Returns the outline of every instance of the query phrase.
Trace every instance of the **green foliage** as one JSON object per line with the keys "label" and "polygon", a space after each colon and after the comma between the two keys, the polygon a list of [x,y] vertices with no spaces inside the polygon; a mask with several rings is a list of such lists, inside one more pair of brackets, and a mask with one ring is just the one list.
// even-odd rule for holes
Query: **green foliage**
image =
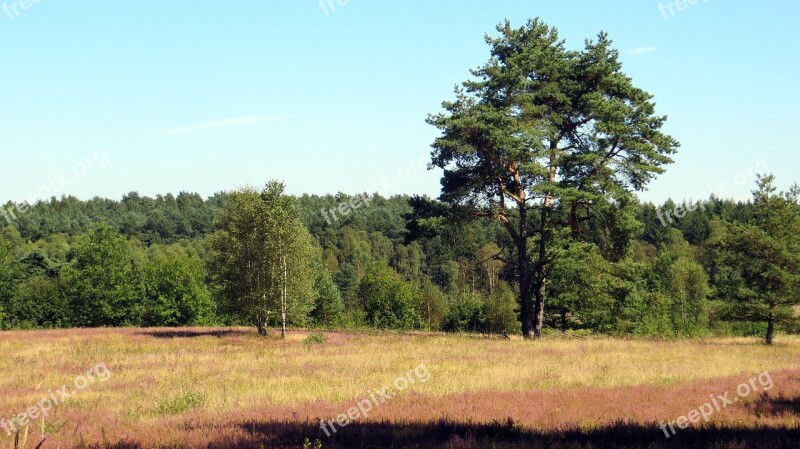
{"label": "green foliage", "polygon": [[602,332],[609,332],[613,330],[615,317],[614,313],[615,305],[614,289],[617,282],[612,264],[604,259],[597,245],[577,243],[562,251],[550,267],[550,308],[558,317],[553,319],[554,325],[564,331],[571,329],[591,329]]}
{"label": "green foliage", "polygon": [[418,328],[420,320],[415,309],[415,292],[411,285],[404,281],[399,274],[386,264],[376,263],[369,267],[359,286],[359,296],[363,302],[363,308],[368,325],[378,328],[387,329],[409,329]]}
{"label": "green foliage", "polygon": [[460,277],[460,268],[458,262],[452,260],[448,260],[439,266],[436,273],[439,284],[443,286],[445,291],[450,294],[456,294],[461,290]]}
{"label": "green foliage", "polygon": [[618,307],[613,311],[617,321],[608,331],[613,332],[665,337],[705,335],[709,329],[708,298],[710,291],[707,276],[702,266],[692,258],[688,244],[683,239],[679,232],[675,231],[672,238],[677,239],[676,243],[664,247],[662,252],[652,264],[638,263],[628,263],[616,264],[613,269],[614,277],[611,284]]}
{"label": "green foliage", "polygon": [[731,319],[767,323],[766,343],[773,343],[775,325],[793,327],[797,320],[794,307],[800,304],[800,210],[796,186],[787,194],[776,194],[773,175],[759,177],[758,188],[754,193],[752,218],[744,222],[726,224],[719,239],[719,246],[723,258],[720,293],[727,302],[726,316]]}
{"label": "green foliage", "polygon": [[305,345],[322,344],[326,343],[327,339],[326,335],[322,333],[317,332],[313,332],[308,334],[304,341]]}
{"label": "green foliage", "polygon": [[518,301],[514,292],[506,283],[501,281],[496,286],[488,296],[485,303],[484,310],[484,331],[490,333],[508,335],[519,333],[521,330],[521,324],[518,315]]}
{"label": "green foliage", "polygon": [[413,242],[408,245],[396,244],[392,264],[406,281],[418,284],[423,276],[423,271],[425,264],[425,255],[419,242]]}
{"label": "green foliage", "polygon": [[197,325],[209,325],[215,322],[215,304],[205,280],[206,273],[201,260],[179,252],[170,255],[158,254],[152,256],[144,268],[144,299],[146,307],[143,317],[143,326],[167,327]]}
{"label": "green foliage", "polygon": [[442,330],[444,322],[449,312],[448,298],[439,287],[427,279],[423,279],[422,284],[417,295],[416,312],[420,318],[423,329],[433,331],[438,331]]}
{"label": "green foliage", "polygon": [[10,319],[13,319],[13,314],[9,315],[9,310],[10,303],[15,294],[17,283],[18,272],[19,268],[15,262],[13,254],[11,249],[11,245],[3,241],[0,241],[0,329],[5,329],[11,326]]}
{"label": "green foliage", "polygon": [[671,251],[661,255],[655,263],[653,268],[654,279],[656,291],[663,296],[663,300],[668,302],[667,308],[672,330],[675,334],[688,336],[704,334],[708,327],[708,316],[707,312],[710,289],[708,283],[708,278],[702,266],[689,255],[678,251]]}
{"label": "green foliage", "polygon": [[62,295],[58,284],[58,280],[43,276],[35,276],[19,284],[16,293],[8,306],[9,313],[13,318],[12,326],[18,328],[54,328],[63,327],[69,324],[72,313],[68,303]]}
{"label": "green foliage", "polygon": [[301,221],[294,199],[284,194],[284,185],[272,181],[260,192],[250,189],[243,189],[231,195],[231,201],[220,214],[216,232],[211,238],[212,256],[212,269],[225,311],[245,322],[256,326],[261,334],[266,334],[268,326],[273,323],[280,323],[284,330],[287,324],[305,324],[314,305],[315,297],[314,291],[315,273],[322,262],[321,252]]}
{"label": "green foliage", "polygon": [[[62,238],[48,239],[49,243],[32,245],[33,249],[17,262],[19,279],[13,296],[2,303],[10,311],[6,327],[26,328],[124,326],[200,325],[213,323],[215,319],[214,304],[206,282],[206,272],[198,256],[189,257],[180,249],[153,250],[146,254],[135,242],[130,242],[108,225],[99,225],[95,231],[77,238],[71,250],[64,250]],[[71,263],[51,261],[47,248],[57,256],[65,257],[68,252],[73,259]]]}
{"label": "green foliage", "polygon": [[648,289],[647,281],[651,272],[649,265],[630,261],[623,261],[613,266],[613,283],[611,288],[614,299],[614,320],[613,333],[624,335],[630,334],[655,336],[660,335],[669,335],[669,325],[666,319],[667,315],[664,308],[664,300],[662,296]]}
{"label": "green foliage", "polygon": [[462,293],[451,296],[451,302],[449,308],[449,313],[443,326],[444,330],[450,332],[478,332],[483,330],[485,322],[484,311],[484,303],[480,295],[471,293]]}
{"label": "green foliage", "polygon": [[321,268],[314,285],[315,299],[314,309],[311,313],[311,317],[315,325],[329,327],[341,325],[345,308],[344,302],[338,288],[326,268]]}
{"label": "green foliage", "polygon": [[340,293],[348,311],[352,311],[360,307],[358,300],[358,288],[359,278],[354,265],[348,262],[344,262],[334,276],[334,281],[339,289]]}
{"label": "green foliage", "polygon": [[128,241],[111,227],[103,224],[94,231],[78,238],[74,248],[75,262],[60,272],[63,288],[74,314],[74,325],[91,327],[112,326],[135,326],[140,324],[144,310],[141,279],[134,264],[133,251]]}

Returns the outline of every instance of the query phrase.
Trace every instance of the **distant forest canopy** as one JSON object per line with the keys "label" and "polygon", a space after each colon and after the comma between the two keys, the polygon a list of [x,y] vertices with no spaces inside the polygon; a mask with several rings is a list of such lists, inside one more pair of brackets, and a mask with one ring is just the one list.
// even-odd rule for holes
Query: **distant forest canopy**
{"label": "distant forest canopy", "polygon": [[[207,199],[193,193],[147,197],[131,192],[118,201],[98,198],[84,201],[69,196],[35,204],[10,222],[0,216],[0,321],[3,329],[105,326],[164,326],[244,324],[220,306],[209,241],[231,200],[231,193],[219,193]],[[294,198],[300,216],[317,246],[312,301],[302,314],[288,317],[291,326],[368,327],[505,334],[518,333],[520,324],[514,272],[502,259],[506,235],[500,224],[487,219],[459,220],[443,203],[423,197],[339,194],[326,196],[306,195]],[[626,204],[637,220],[622,227],[590,220],[582,224],[582,242],[568,245],[552,267],[545,328],[574,332],[667,337],[705,335],[764,335],[765,325],[762,317],[736,315],[742,298],[731,290],[729,259],[719,245],[725,223],[750,223],[756,213],[754,203],[712,198],[702,204],[681,206],[670,200],[659,206],[649,203]],[[796,321],[784,315],[778,329],[796,333]],[[323,212],[336,211],[335,218]]]}

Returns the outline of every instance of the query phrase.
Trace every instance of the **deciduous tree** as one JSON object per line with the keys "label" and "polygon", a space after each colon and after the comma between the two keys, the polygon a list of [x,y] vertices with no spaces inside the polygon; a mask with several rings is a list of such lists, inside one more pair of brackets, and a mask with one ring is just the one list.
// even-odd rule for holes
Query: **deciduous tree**
{"label": "deciduous tree", "polygon": [[261,334],[266,335],[270,322],[278,322],[281,327],[281,335],[285,336],[288,322],[293,321],[299,323],[305,322],[314,305],[313,285],[316,278],[316,267],[321,265],[321,252],[301,221],[293,198],[285,194],[283,184],[272,180],[261,192],[247,188],[234,193],[227,208],[222,211],[218,224],[218,230],[212,238],[214,272],[226,310],[231,314],[255,325]]}

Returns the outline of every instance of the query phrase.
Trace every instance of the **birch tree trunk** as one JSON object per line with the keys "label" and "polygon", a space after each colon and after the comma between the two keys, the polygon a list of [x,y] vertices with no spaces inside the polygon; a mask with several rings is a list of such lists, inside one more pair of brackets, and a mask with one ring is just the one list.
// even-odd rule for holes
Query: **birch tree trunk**
{"label": "birch tree trunk", "polygon": [[286,257],[284,253],[281,258],[283,267],[282,276],[281,306],[282,320],[282,338],[285,338],[286,334],[287,304],[288,290],[287,291],[288,271],[288,267]]}

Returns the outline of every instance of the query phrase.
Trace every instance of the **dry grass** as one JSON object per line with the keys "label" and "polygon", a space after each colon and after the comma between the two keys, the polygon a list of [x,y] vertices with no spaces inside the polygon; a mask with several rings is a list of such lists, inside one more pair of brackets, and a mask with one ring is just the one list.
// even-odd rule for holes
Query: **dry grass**
{"label": "dry grass", "polygon": [[[369,435],[376,435],[376,441],[395,440],[395,447],[429,447],[421,438],[434,435],[442,447],[492,447],[485,439],[499,438],[497,447],[531,447],[530,438],[543,441],[558,432],[580,432],[571,438],[592,445],[593,432],[605,432],[627,426],[627,434],[664,435],[653,425],[660,420],[672,420],[707,401],[710,394],[723,394],[758,372],[772,372],[775,386],[766,397],[754,396],[713,416],[711,425],[683,433],[696,436],[703,432],[774,430],[777,436],[800,429],[800,338],[781,337],[773,348],[752,339],[727,339],[653,342],[604,338],[534,342],[498,340],[466,336],[329,333],[324,344],[305,344],[306,332],[294,332],[284,341],[274,337],[265,340],[249,329],[118,329],[2,333],[0,337],[0,417],[8,419],[97,364],[104,363],[111,372],[110,380],[86,388],[21,434],[25,447],[34,447],[46,435],[45,448],[88,445],[127,447],[228,447],[303,447],[303,437],[323,439],[323,447],[350,447],[349,435],[360,434],[359,445],[364,445]],[[385,386],[422,362],[430,369],[431,381],[411,387],[408,392],[376,408],[369,418],[344,429],[332,442],[324,439],[315,422],[333,418],[367,395],[367,391]],[[0,429],[0,448],[12,447],[13,440]]]}

